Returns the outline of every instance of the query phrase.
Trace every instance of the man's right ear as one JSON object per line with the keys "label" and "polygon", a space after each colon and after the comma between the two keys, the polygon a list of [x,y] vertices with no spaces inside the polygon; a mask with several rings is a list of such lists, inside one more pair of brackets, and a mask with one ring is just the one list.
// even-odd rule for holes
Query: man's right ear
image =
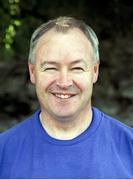
{"label": "man's right ear", "polygon": [[28,63],[29,73],[31,82],[32,82],[34,85],[36,81],[35,72],[35,65],[30,63]]}

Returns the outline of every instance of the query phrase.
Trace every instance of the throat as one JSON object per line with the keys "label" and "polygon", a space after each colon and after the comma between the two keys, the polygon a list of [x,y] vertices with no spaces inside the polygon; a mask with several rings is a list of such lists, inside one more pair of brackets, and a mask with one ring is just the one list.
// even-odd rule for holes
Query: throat
{"label": "throat", "polygon": [[92,110],[89,115],[87,113],[87,117],[83,119],[77,119],[74,121],[72,121],[68,123],[68,121],[64,123],[61,123],[54,120],[52,120],[48,118],[42,118],[45,117],[41,112],[40,114],[40,119],[42,126],[47,133],[47,134],[53,138],[60,140],[70,140],[75,138],[81,134],[90,126],[92,119]]}

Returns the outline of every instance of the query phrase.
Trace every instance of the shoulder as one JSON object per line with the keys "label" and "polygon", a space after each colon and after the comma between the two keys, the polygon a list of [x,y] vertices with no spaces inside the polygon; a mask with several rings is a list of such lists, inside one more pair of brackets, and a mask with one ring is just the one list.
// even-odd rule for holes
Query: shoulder
{"label": "shoulder", "polygon": [[113,130],[117,130],[119,132],[124,132],[129,134],[133,136],[133,128],[127,125],[119,120],[116,119],[104,113],[103,114],[103,119],[105,123],[105,120],[107,124],[110,125]]}
{"label": "shoulder", "polygon": [[94,108],[94,111],[96,115],[97,113],[96,117],[101,117],[101,127],[105,129],[105,131],[107,131],[110,135],[110,133],[115,136],[116,135],[118,135],[118,137],[122,137],[123,136],[128,137],[128,138],[133,140],[133,128],[128,126],[120,121],[110,116],[96,108]]}
{"label": "shoulder", "polygon": [[34,123],[36,122],[39,110],[33,114],[33,115],[28,118],[24,120],[20,123],[6,131],[0,134],[0,167],[1,167],[3,162],[8,163],[6,162],[11,163],[19,153],[21,154],[25,150],[27,151],[28,148],[32,146],[31,145],[34,133]]}
{"label": "shoulder", "polygon": [[11,128],[0,134],[0,145],[1,147],[5,145],[6,144],[10,144],[14,143],[13,144],[21,139],[25,138],[29,133],[30,135],[30,131],[32,131],[32,126],[34,118],[35,120],[34,114],[28,118],[24,120],[20,123]]}

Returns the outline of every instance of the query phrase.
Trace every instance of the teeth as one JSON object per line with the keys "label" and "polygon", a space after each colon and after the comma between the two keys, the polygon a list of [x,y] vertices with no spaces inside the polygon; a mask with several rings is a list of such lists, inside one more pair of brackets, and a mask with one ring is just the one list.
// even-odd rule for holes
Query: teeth
{"label": "teeth", "polygon": [[58,94],[55,94],[55,96],[61,98],[62,99],[66,99],[71,97],[71,95]]}

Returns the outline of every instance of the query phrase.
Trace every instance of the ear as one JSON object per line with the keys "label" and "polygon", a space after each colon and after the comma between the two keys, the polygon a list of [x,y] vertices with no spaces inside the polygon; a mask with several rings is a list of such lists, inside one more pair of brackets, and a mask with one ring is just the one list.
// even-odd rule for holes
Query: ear
{"label": "ear", "polygon": [[93,71],[93,84],[97,82],[98,77],[99,73],[99,66],[100,62],[98,62],[94,64]]}
{"label": "ear", "polygon": [[28,65],[29,71],[30,79],[33,84],[35,84],[36,80],[35,75],[35,65],[30,63]]}

